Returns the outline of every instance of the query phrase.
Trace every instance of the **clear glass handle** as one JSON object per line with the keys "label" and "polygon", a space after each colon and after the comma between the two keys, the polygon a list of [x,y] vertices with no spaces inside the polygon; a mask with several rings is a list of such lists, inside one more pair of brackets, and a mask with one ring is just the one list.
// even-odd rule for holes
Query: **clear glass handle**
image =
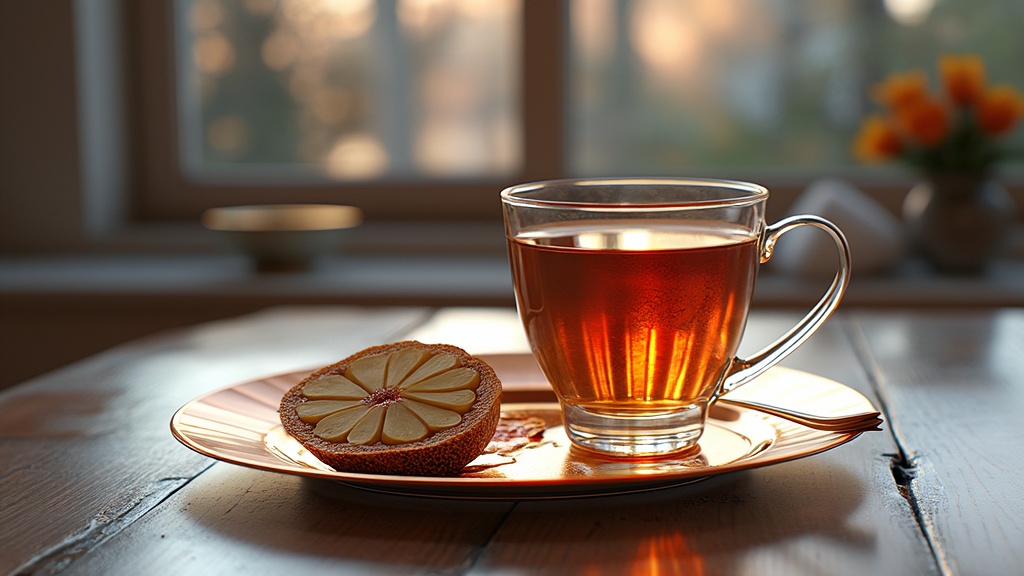
{"label": "clear glass handle", "polygon": [[785,218],[772,225],[766,227],[761,250],[761,263],[765,263],[771,258],[778,238],[787,231],[802,226],[813,226],[827,232],[835,242],[839,253],[839,265],[831,286],[806,316],[791,330],[775,342],[749,358],[734,358],[717,393],[716,398],[747,383],[786,357],[812,335],[828,318],[836,309],[849,282],[850,260],[850,250],[844,235],[834,224],[820,217],[809,215],[798,215]]}

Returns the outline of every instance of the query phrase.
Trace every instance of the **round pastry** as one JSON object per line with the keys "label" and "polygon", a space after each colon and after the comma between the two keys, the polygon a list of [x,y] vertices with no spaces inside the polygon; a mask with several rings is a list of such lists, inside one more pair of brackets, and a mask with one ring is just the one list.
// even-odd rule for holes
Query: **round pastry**
{"label": "round pastry", "polygon": [[289,390],[281,400],[279,411],[285,430],[321,461],[339,471],[381,474],[424,476],[448,476],[456,474],[483,451],[494,434],[500,415],[501,383],[489,365],[455,346],[405,341],[365,349],[337,363],[317,370]]}

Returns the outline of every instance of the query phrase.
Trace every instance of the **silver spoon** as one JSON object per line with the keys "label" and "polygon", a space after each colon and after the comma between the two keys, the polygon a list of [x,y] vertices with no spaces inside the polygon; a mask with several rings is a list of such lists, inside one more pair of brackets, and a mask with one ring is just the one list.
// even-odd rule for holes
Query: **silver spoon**
{"label": "silver spoon", "polygon": [[734,405],[751,409],[789,420],[813,429],[838,433],[848,433],[878,430],[882,420],[879,412],[871,412],[840,416],[828,416],[814,415],[748,400],[733,399],[726,397],[719,397],[715,402]]}

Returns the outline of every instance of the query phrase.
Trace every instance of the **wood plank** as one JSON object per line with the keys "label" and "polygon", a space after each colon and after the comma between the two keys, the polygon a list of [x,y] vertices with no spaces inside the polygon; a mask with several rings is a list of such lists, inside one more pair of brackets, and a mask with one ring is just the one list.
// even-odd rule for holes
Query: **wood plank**
{"label": "wood plank", "polygon": [[[520,503],[495,535],[477,566],[481,573],[576,574],[585,573],[824,574],[935,574],[937,567],[906,500],[900,494],[890,471],[891,456],[897,448],[886,426],[886,431],[866,434],[851,443],[814,457],[714,479],[703,484],[641,495],[606,497],[586,500]],[[853,350],[841,318],[834,319],[783,364],[835,379],[873,398],[870,380]],[[756,314],[752,317],[744,347],[752,351],[783,333],[797,318],[791,314]]]}
{"label": "wood plank", "polygon": [[895,422],[894,430],[905,457],[907,491],[946,574],[1020,574],[1024,563],[1024,424],[1024,377],[1020,368],[1024,352],[1024,309],[980,312],[951,312],[857,313],[855,326],[870,361],[877,368],[881,394]]}
{"label": "wood plank", "polygon": [[310,480],[219,463],[169,498],[162,505],[74,564],[75,573],[134,576],[138,574],[238,574],[278,576],[282,574],[397,575],[459,573],[469,566],[511,508],[513,502],[481,502],[415,498],[377,494],[327,481]]}
{"label": "wood plank", "polygon": [[424,321],[431,312],[422,309],[291,308],[273,310],[135,341],[0,393],[0,461],[4,462],[0,498],[0,574],[21,568],[45,574],[71,564],[124,528],[211,465],[211,461],[176,443],[167,427],[174,410],[201,393],[262,375],[327,364],[369,345],[389,341]]}

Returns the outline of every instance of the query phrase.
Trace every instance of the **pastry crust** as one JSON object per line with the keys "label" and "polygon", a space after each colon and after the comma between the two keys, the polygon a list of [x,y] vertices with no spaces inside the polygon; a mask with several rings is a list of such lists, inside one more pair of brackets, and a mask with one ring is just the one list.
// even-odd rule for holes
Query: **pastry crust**
{"label": "pastry crust", "polygon": [[[418,476],[449,476],[457,474],[467,464],[480,455],[494,434],[500,415],[501,384],[493,369],[483,361],[454,346],[443,344],[426,344],[415,341],[403,341],[365,349],[339,362],[317,370],[286,392],[280,403],[279,413],[284,429],[321,461],[339,471],[364,473]],[[480,379],[473,404],[459,423],[418,441],[396,445],[387,445],[381,442],[365,445],[328,441],[312,433],[315,425],[302,421],[297,412],[297,406],[307,401],[302,389],[308,382],[326,375],[341,374],[356,360],[365,357],[391,353],[406,348],[420,348],[435,354],[447,354],[458,358],[463,366],[478,372]]]}

